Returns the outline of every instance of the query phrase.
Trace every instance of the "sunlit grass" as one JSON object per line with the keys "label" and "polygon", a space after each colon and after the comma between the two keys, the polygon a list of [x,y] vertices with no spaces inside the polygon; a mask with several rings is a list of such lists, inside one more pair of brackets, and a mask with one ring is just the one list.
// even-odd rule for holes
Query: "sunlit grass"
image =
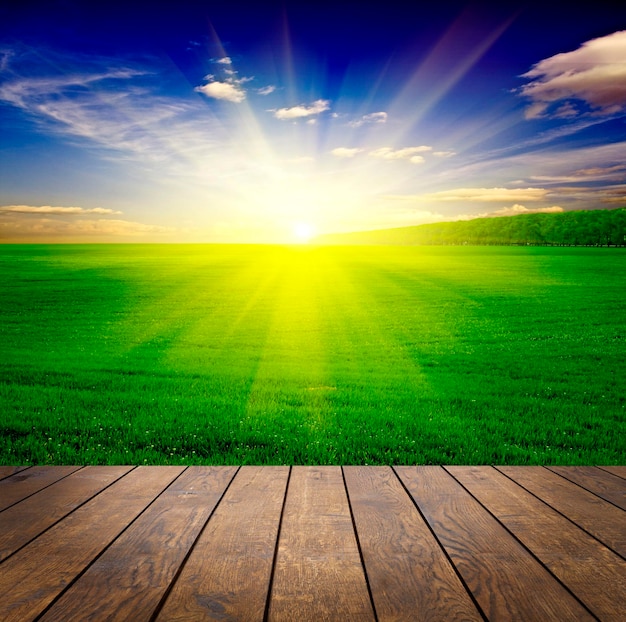
{"label": "sunlit grass", "polygon": [[1,300],[0,305],[0,459],[1,463],[258,463],[262,464],[389,463],[624,463],[626,447],[622,432],[625,421],[626,252],[616,249],[497,248],[318,248],[307,246],[10,246],[0,247]]}

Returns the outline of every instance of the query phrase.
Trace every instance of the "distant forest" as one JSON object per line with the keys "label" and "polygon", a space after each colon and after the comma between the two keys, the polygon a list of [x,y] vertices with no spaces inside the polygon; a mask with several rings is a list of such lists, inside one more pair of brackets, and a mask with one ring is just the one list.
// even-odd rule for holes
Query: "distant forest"
{"label": "distant forest", "polygon": [[330,234],[319,236],[315,241],[321,244],[428,245],[544,245],[567,246],[626,246],[626,208],[608,210],[574,211],[556,213],[546,213],[524,214],[506,217],[478,218],[466,221],[446,222],[399,228],[341,234]]}

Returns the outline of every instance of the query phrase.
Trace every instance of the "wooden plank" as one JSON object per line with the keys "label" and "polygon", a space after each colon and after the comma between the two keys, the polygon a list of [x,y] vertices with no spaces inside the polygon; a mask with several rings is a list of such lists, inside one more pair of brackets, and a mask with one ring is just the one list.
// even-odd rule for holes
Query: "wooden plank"
{"label": "wooden plank", "polygon": [[244,466],[240,470],[201,535],[157,618],[158,621],[191,620],[224,620],[259,621],[263,619],[267,598],[280,518],[290,467],[262,467]]}
{"label": "wooden plank", "polygon": [[445,467],[462,484],[584,603],[596,616],[605,621],[623,620],[623,608],[626,601],[626,561],[521,487],[491,467],[452,467]]}
{"label": "wooden plank", "polygon": [[286,499],[275,565],[273,584],[270,599],[268,620],[273,621],[314,620],[318,621],[343,620],[375,620],[357,544],[340,467],[329,466],[315,467],[293,467]]}
{"label": "wooden plank", "polygon": [[117,479],[129,471],[133,467],[125,466],[109,466],[82,468],[0,513],[0,562],[31,540]]}
{"label": "wooden plank", "polygon": [[41,490],[59,480],[80,469],[80,466],[43,466],[39,467],[33,467],[22,472],[18,472],[0,481],[0,511],[4,510],[12,505]]}
{"label": "wooden plank", "polygon": [[3,479],[28,468],[28,466],[0,466],[0,479]]}
{"label": "wooden plank", "polygon": [[626,466],[601,466],[597,467],[603,470],[613,474],[626,480]]}
{"label": "wooden plank", "polygon": [[446,556],[394,473],[389,467],[343,467],[348,493],[378,621],[422,620],[427,621],[484,620]]}
{"label": "wooden plank", "polygon": [[237,470],[237,467],[190,467],[167,488],[156,500],[87,570],[39,620],[43,622],[57,621],[62,622],[93,620],[149,620],[179,569],[187,554]]}
{"label": "wooden plank", "polygon": [[568,467],[556,467],[547,467],[552,471],[573,482],[626,511],[626,481],[619,477],[595,467],[580,466]]}
{"label": "wooden plank", "polygon": [[442,467],[395,467],[397,472],[485,614],[488,620],[590,620],[594,619],[580,603],[494,518],[453,479]]}
{"label": "wooden plank", "polygon": [[566,480],[543,467],[527,467],[504,466],[497,468],[564,515],[622,556],[626,556],[626,516],[624,511],[605,501],[593,494]]}
{"label": "wooden plank", "polygon": [[4,622],[26,622],[35,618],[111,543],[120,533],[132,521],[183,471],[184,467],[164,466],[160,467],[142,466],[133,470],[5,561],[0,566],[0,619]]}

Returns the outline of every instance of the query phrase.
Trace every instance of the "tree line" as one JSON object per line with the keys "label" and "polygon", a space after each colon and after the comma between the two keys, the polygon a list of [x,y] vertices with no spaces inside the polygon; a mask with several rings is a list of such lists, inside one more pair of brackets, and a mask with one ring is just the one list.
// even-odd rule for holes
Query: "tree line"
{"label": "tree line", "polygon": [[317,241],[323,244],[372,244],[395,245],[538,245],[571,246],[626,246],[626,207],[610,210],[600,209],[550,213],[524,214],[506,217],[478,218],[471,220],[428,224],[410,227],[320,236]]}

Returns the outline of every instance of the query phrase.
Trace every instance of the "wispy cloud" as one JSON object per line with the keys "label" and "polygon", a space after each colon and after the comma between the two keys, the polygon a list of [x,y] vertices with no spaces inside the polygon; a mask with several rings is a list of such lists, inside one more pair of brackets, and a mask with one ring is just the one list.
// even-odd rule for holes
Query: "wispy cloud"
{"label": "wispy cloud", "polygon": [[352,158],[359,153],[364,150],[360,148],[351,148],[339,147],[331,150],[331,154],[337,157],[342,158]]}
{"label": "wispy cloud", "polygon": [[9,49],[0,49],[0,72],[4,72],[8,69],[10,60],[14,54],[13,50]]}
{"label": "wispy cloud", "polygon": [[597,197],[601,202],[606,204],[626,206],[626,184],[619,185],[616,185],[610,188],[603,189],[597,196]]}
{"label": "wispy cloud", "polygon": [[[145,66],[115,66],[121,60],[95,57],[80,58],[49,55],[54,62],[51,66],[37,66],[36,70],[42,75],[35,77],[22,77],[33,72],[33,59],[16,53],[0,87],[0,102],[7,103],[19,109],[35,123],[42,134],[60,136],[65,141],[92,150],[100,157],[114,163],[131,162],[140,166],[142,176],[149,171],[156,173],[158,184],[172,179],[185,183],[185,188],[213,186],[214,190],[228,185],[228,176],[255,166],[237,157],[236,146],[224,127],[198,99],[169,96],[160,94],[158,72],[146,62]],[[62,66],[67,70],[59,75],[56,66]]]}
{"label": "wispy cloud", "polygon": [[611,166],[599,166],[575,170],[571,174],[561,175],[537,175],[529,176],[531,180],[554,183],[575,182],[608,181],[626,181],[626,164],[618,164]]}
{"label": "wispy cloud", "polygon": [[[19,108],[38,118],[53,120],[66,125],[74,125],[71,112],[81,107],[88,100],[91,107],[99,102],[101,107],[113,102],[118,102],[131,94],[144,94],[139,87],[129,87],[128,91],[112,93],[109,86],[113,83],[125,82],[129,84],[131,79],[146,75],[147,72],[128,68],[121,68],[116,70],[68,73],[63,75],[28,78],[16,76],[5,80],[0,86],[0,100]],[[92,97],[97,91],[99,96]]]}
{"label": "wispy cloud", "polygon": [[617,184],[605,187],[589,186],[557,186],[551,189],[551,196],[556,197],[560,200],[566,200],[570,205],[577,202],[582,204],[583,208],[591,206],[607,205],[616,206],[626,206],[626,184]]}
{"label": "wispy cloud", "polygon": [[369,152],[369,156],[380,158],[387,160],[407,160],[412,163],[416,164],[420,164],[425,161],[423,157],[415,154],[432,151],[432,147],[424,145],[420,146],[410,147],[395,150],[389,147],[382,147]]}
{"label": "wispy cloud", "polygon": [[[564,211],[562,207],[558,206],[543,207],[537,208],[527,208],[523,205],[515,204],[514,205],[490,212],[487,212],[467,217],[470,218],[481,218],[500,217],[513,216],[522,214],[543,213],[560,213]],[[456,219],[466,219],[461,216]]]}
{"label": "wispy cloud", "polygon": [[568,118],[582,114],[611,115],[624,112],[626,108],[626,31],[619,31],[612,34],[588,41],[576,50],[555,55],[539,62],[529,71],[522,75],[531,81],[520,89],[519,93],[531,101],[525,113],[528,119],[545,117]]}
{"label": "wispy cloud", "polygon": [[281,120],[289,120],[317,115],[330,109],[330,101],[321,99],[315,101],[309,105],[298,105],[293,107],[280,109],[272,111],[274,113],[274,117]]}
{"label": "wispy cloud", "polygon": [[388,116],[387,112],[381,111],[364,115],[357,120],[350,122],[348,125],[352,127],[357,128],[365,124],[381,124],[386,123]]}
{"label": "wispy cloud", "polygon": [[28,214],[46,214],[69,215],[99,214],[100,215],[119,215],[123,212],[105,208],[93,208],[71,207],[47,206],[9,205],[11,206],[0,206],[0,213],[5,212]]}
{"label": "wispy cloud", "polygon": [[8,215],[0,219],[0,239],[7,241],[16,241],[36,239],[43,241],[114,241],[121,238],[140,239],[158,239],[176,234],[176,228],[117,219],[78,219],[64,220],[53,218],[26,218],[24,214],[12,214],[9,219]]}
{"label": "wispy cloud", "polygon": [[544,199],[548,193],[547,189],[539,188],[506,188],[496,187],[494,188],[460,188],[421,195],[419,198],[430,201],[445,202],[464,202],[466,201],[475,202],[539,201]]}
{"label": "wispy cloud", "polygon": [[[62,235],[105,236],[114,231],[130,236],[169,235],[161,223],[188,226],[198,240],[220,220],[233,240],[245,230],[247,239],[259,239],[295,217],[318,222],[319,230],[335,227],[389,226],[450,219],[461,212],[520,213],[557,207],[614,206],[625,202],[624,186],[603,187],[625,181],[623,143],[612,142],[596,153],[560,139],[593,123],[605,123],[610,115],[568,119],[581,105],[572,98],[550,103],[547,113],[567,119],[568,123],[543,123],[549,134],[534,133],[517,141],[500,141],[496,132],[467,143],[462,128],[410,126],[412,107],[385,102],[361,110],[379,110],[363,116],[341,112],[345,94],[337,93],[337,103],[296,94],[278,73],[263,73],[268,68],[254,67],[260,81],[238,75],[232,59],[224,55],[211,61],[211,74],[191,86],[157,59],[102,58],[44,53],[37,49],[26,66],[17,54],[0,52],[0,63],[6,69],[0,82],[0,102],[16,107],[46,139],[52,151],[62,142],[87,151],[88,176],[78,169],[67,173],[66,193],[54,195],[62,205],[115,205],[132,214],[129,220],[115,219],[119,212],[100,207],[56,207],[37,203],[54,201],[40,192],[11,193],[4,203],[30,203],[0,207],[1,232],[35,230]],[[300,104],[279,109],[274,97],[260,99],[277,91],[289,91],[287,102]],[[519,123],[519,101],[509,95],[514,104],[515,122]],[[97,192],[85,191],[93,179],[98,187]],[[554,143],[549,149],[535,149],[545,142]],[[108,203],[107,196],[116,196],[116,203]],[[218,106],[210,100],[229,102]]]}
{"label": "wispy cloud", "polygon": [[268,85],[268,86],[257,88],[256,91],[259,95],[266,96],[272,93],[276,90],[276,86],[272,85]]}
{"label": "wispy cloud", "polygon": [[[102,70],[102,66],[110,64],[109,59],[99,59],[88,65],[61,75],[49,75],[37,77],[24,77],[11,73],[0,86],[0,101],[10,104],[26,113],[44,133],[60,135],[67,139],[85,139],[96,145],[121,152],[128,156],[139,157],[144,163],[171,160],[178,150],[172,147],[184,136],[187,141],[195,136],[183,127],[195,112],[193,104],[170,97],[158,96],[147,83],[139,87],[137,80],[153,80],[150,70],[127,67]],[[207,126],[209,118],[206,114],[201,123],[196,122],[196,136],[201,125]]]}
{"label": "wispy cloud", "polygon": [[56,241],[109,241],[122,237],[135,238],[160,236],[176,233],[176,228],[113,218],[85,218],[85,216],[113,216],[122,214],[121,211],[105,208],[92,208],[52,206],[9,205],[0,207],[0,238],[10,241],[32,238]]}

